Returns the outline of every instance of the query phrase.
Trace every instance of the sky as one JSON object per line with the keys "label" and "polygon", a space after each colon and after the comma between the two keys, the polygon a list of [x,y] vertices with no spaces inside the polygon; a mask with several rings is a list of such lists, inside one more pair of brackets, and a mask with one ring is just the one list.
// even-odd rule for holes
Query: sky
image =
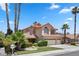
{"label": "sky", "polygon": [[[42,24],[43,25],[47,23],[49,23],[57,29],[59,29],[56,31],[62,33],[62,29],[61,28],[63,24],[67,23],[69,26],[71,28],[66,31],[72,34],[74,33],[74,16],[71,11],[73,7],[78,6],[79,6],[79,4],[75,3],[22,3],[21,6],[21,11],[20,20],[19,29],[23,29],[30,26],[36,21]],[[6,21],[5,5],[6,4],[1,3],[3,4],[0,3],[0,31],[2,31],[6,33],[7,26]],[[14,30],[14,4],[10,3],[7,5],[9,5],[8,8],[9,12],[10,24],[11,29]],[[78,28],[79,24],[79,19],[78,21],[79,17],[79,14],[77,14],[77,33],[79,33],[79,26]]]}

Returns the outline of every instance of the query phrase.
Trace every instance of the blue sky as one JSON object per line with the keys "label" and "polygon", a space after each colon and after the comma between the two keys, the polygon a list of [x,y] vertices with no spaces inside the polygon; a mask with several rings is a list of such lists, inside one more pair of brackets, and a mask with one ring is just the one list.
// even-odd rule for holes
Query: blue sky
{"label": "blue sky", "polygon": [[[74,24],[74,16],[71,12],[71,9],[75,6],[79,6],[79,4],[75,3],[69,3],[71,4],[67,3],[28,3],[24,4],[25,3],[21,4],[21,13],[20,22],[19,29],[22,29],[28,27],[34,23],[36,21],[42,24],[42,25],[48,23],[52,24],[54,27],[58,29],[58,32],[62,32],[61,28],[64,23],[67,23],[69,25],[70,29],[68,31],[69,33],[73,33],[73,30],[74,26],[73,28]],[[0,31],[6,32],[7,27],[5,26],[7,26],[6,23],[6,18],[5,9],[5,5],[4,4],[0,4]],[[10,25],[11,29],[14,29],[14,4],[9,4],[9,9],[10,21]],[[79,33],[79,26],[78,28],[79,24],[79,19],[78,21],[79,17],[79,13],[77,16],[77,33]]]}

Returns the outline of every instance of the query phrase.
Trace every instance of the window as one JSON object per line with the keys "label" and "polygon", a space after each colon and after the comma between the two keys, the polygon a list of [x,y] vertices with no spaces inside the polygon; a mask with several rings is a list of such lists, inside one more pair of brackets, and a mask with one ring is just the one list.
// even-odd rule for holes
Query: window
{"label": "window", "polygon": [[55,34],[55,30],[51,30],[51,34]]}
{"label": "window", "polygon": [[49,34],[49,30],[46,26],[44,29],[44,33]]}

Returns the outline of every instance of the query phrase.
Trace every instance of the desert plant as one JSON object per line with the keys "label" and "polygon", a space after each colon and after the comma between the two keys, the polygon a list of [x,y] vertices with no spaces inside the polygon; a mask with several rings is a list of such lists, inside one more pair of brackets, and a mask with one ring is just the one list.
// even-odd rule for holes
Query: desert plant
{"label": "desert plant", "polygon": [[3,41],[3,45],[6,46],[8,46],[12,44],[13,43],[11,39],[8,37],[6,37]]}
{"label": "desert plant", "polygon": [[11,50],[10,46],[13,42],[9,36],[8,36],[3,40],[3,44],[5,48],[5,52],[7,55],[11,55],[12,50]]}
{"label": "desert plant", "polygon": [[17,31],[17,32],[12,34],[11,37],[12,40],[16,42],[15,46],[16,44],[16,48],[14,49],[18,50],[22,50],[24,48],[28,47],[30,45],[27,40],[24,36],[22,31]]}

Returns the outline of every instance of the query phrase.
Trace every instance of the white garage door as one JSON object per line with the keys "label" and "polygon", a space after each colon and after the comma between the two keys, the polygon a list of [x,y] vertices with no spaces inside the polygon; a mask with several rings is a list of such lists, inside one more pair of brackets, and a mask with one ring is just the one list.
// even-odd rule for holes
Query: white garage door
{"label": "white garage door", "polygon": [[48,41],[48,45],[50,45],[61,44],[61,41],[59,40],[46,40]]}
{"label": "white garage door", "polygon": [[61,40],[56,40],[56,44],[61,44]]}

